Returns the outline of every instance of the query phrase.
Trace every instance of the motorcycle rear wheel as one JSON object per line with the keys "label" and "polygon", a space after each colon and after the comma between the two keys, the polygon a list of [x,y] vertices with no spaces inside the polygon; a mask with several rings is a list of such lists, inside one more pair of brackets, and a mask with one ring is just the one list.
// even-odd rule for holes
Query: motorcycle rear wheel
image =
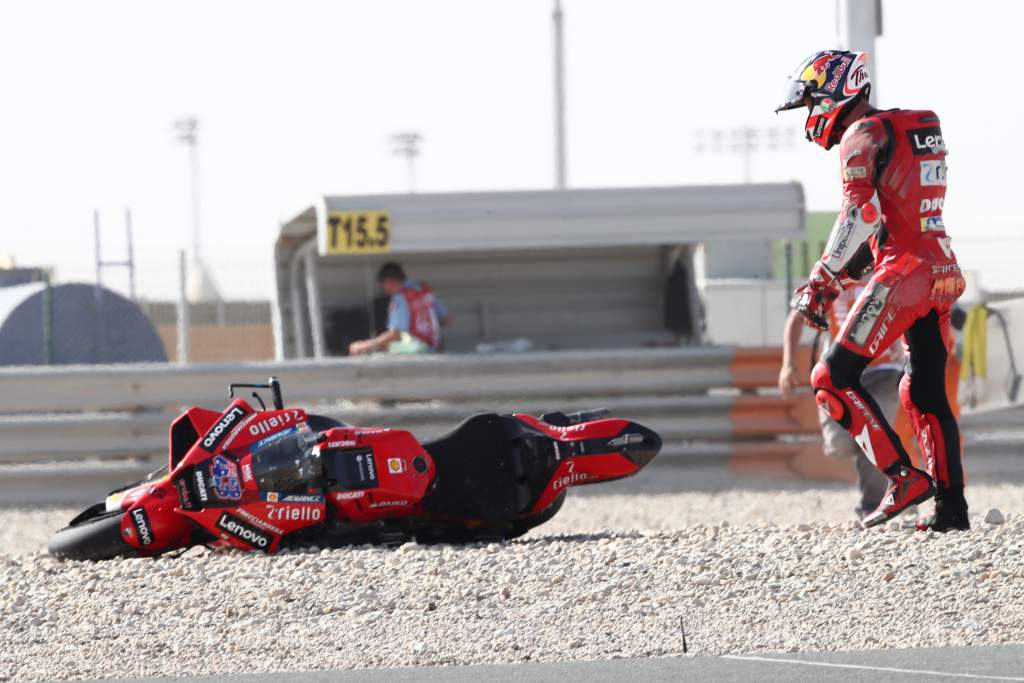
{"label": "motorcycle rear wheel", "polygon": [[50,555],[63,560],[90,560],[94,561],[112,559],[119,556],[137,556],[138,552],[122,538],[120,526],[124,511],[100,512],[95,506],[77,517],[69,526],[55,532],[49,541],[48,548]]}

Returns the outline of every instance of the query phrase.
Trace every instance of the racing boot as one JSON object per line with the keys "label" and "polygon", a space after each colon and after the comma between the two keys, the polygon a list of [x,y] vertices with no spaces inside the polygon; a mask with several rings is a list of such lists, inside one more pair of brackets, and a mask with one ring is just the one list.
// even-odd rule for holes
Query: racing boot
{"label": "racing boot", "polygon": [[916,528],[921,531],[931,531],[944,532],[955,529],[965,531],[970,529],[970,523],[968,515],[968,507],[962,489],[944,489],[937,492],[935,498],[935,509],[932,514],[921,518],[917,521]]}
{"label": "racing boot", "polygon": [[878,507],[863,519],[862,523],[865,528],[875,526],[883,523],[903,512],[908,507],[917,504],[933,496],[936,490],[933,480],[928,474],[909,465],[901,464],[896,464],[886,473],[892,483]]}

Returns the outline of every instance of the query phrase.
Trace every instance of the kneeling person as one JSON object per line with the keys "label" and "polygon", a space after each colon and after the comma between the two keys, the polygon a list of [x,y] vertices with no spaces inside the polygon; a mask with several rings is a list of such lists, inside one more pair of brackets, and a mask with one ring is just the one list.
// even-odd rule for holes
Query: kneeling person
{"label": "kneeling person", "polygon": [[442,328],[450,324],[451,317],[447,309],[425,282],[408,279],[401,264],[389,262],[382,265],[378,272],[378,282],[386,294],[390,296],[387,330],[375,338],[352,342],[349,348],[350,355],[359,355],[377,352],[404,353],[427,353],[439,351],[442,343]]}

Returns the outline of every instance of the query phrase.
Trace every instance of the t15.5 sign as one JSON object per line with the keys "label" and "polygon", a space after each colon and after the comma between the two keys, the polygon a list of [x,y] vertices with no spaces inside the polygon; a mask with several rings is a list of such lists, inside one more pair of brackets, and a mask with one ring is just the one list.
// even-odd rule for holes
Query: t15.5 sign
{"label": "t15.5 sign", "polygon": [[390,251],[392,231],[389,211],[333,211],[328,213],[326,227],[326,255],[372,253],[386,253]]}

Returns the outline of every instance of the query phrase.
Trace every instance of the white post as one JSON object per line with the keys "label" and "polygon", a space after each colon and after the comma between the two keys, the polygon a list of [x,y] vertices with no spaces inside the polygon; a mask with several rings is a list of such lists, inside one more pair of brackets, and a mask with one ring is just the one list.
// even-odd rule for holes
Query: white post
{"label": "white post", "polygon": [[186,252],[182,248],[179,252],[179,289],[177,307],[177,359],[179,363],[187,363],[190,355],[190,325],[188,303],[186,292],[187,284],[187,259]]}
{"label": "white post", "polygon": [[292,312],[292,321],[294,340],[294,357],[301,358],[307,357],[308,353],[303,315],[303,304],[299,290],[300,284],[299,271],[303,253],[303,247],[299,247],[293,254],[289,266],[289,278],[290,300]]}
{"label": "white post", "polygon": [[554,0],[553,22],[554,34],[554,70],[555,92],[555,141],[556,189],[565,189],[567,185],[566,162],[565,115],[564,51],[563,16],[560,0]]}
{"label": "white post", "polygon": [[882,0],[839,0],[837,4],[837,22],[839,33],[839,44],[843,49],[860,52],[868,52],[871,57],[869,68],[872,78],[872,91],[871,98],[874,105],[878,107],[878,66],[875,48],[875,38],[882,35]]}
{"label": "white post", "polygon": [[313,356],[318,359],[325,357],[325,344],[323,326],[323,318],[320,301],[316,262],[317,254],[314,241],[306,252],[305,257],[305,272],[310,328],[313,344]]}

